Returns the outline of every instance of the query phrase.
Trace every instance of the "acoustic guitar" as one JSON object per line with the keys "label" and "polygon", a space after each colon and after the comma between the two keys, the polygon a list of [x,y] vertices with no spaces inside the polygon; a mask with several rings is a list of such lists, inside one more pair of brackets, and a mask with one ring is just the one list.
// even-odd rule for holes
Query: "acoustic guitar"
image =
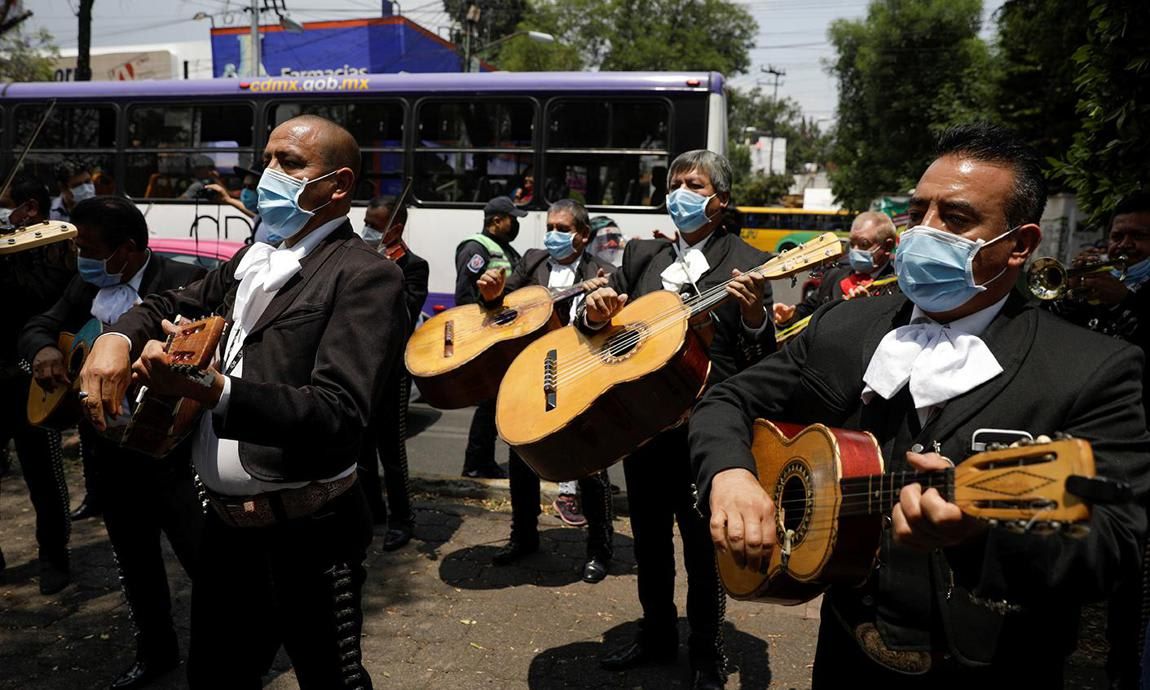
{"label": "acoustic guitar", "polygon": [[[902,487],[914,483],[937,490],[945,499],[956,504],[968,515],[988,521],[994,526],[1041,534],[1064,530],[1071,536],[1084,534],[1091,510],[1082,496],[1101,501],[1094,487],[1107,481],[1093,479],[1096,467],[1089,443],[1075,439],[992,450],[974,455],[947,471],[885,473],[878,441],[867,432],[761,421],[755,421],[752,448],[760,483],[776,505],[776,544],[763,572],[740,567],[728,552],[715,553],[721,581],[731,597],[788,605],[807,602],[833,584],[860,585],[872,571],[882,533],[881,520],[897,504]],[[1111,484],[1117,501],[1126,487]]]}
{"label": "acoustic guitar", "polygon": [[[693,324],[727,299],[726,282],[686,300],[673,291],[659,290],[630,302],[603,328],[590,336],[573,327],[558,329],[529,344],[508,368],[497,398],[496,419],[500,435],[544,480],[559,481],[579,479],[606,468],[662,431],[682,421],[703,390],[711,366],[707,349]],[[844,250],[834,233],[826,233],[753,269],[774,280],[838,258]]]}
{"label": "acoustic guitar", "polygon": [[501,305],[489,308],[479,304],[462,305],[445,311],[429,319],[413,333],[406,346],[405,363],[423,398],[433,406],[442,409],[453,409],[475,405],[493,396],[512,361],[527,345],[545,333],[560,327],[560,321],[553,308],[554,303],[585,292],[585,283],[577,283],[570,288],[552,289],[540,286],[528,286],[504,295]]}
{"label": "acoustic guitar", "polygon": [[103,333],[103,324],[97,319],[91,319],[75,334],[64,332],[58,337],[57,346],[64,356],[65,365],[70,384],[57,386],[49,390],[45,389],[33,378],[30,385],[26,409],[28,421],[31,425],[63,430],[76,425],[80,415],[78,396],[79,374],[96,338]]}
{"label": "acoustic guitar", "polygon": [[[136,393],[134,406],[129,406],[128,414],[109,420],[104,435],[124,447],[161,459],[173,450],[198,424],[203,407],[192,399],[155,394],[142,385]],[[222,317],[212,316],[200,320],[179,324],[179,332],[168,337],[165,347],[168,363],[176,373],[192,376],[205,371],[212,362],[226,323]]]}

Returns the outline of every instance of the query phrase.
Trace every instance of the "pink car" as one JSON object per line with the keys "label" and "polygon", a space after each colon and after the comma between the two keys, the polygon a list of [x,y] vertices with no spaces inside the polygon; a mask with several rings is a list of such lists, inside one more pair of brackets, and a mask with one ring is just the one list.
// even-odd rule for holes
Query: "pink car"
{"label": "pink car", "polygon": [[184,238],[177,239],[169,238],[149,238],[149,248],[157,254],[176,261],[198,265],[210,270],[231,258],[236,253],[245,246],[242,242],[224,240]]}

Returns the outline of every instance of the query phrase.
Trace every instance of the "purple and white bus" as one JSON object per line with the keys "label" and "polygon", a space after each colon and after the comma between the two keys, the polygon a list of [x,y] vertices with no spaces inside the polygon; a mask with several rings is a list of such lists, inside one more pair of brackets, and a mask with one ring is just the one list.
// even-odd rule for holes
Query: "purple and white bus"
{"label": "purple and white bus", "polygon": [[453,302],[455,248],[464,238],[482,229],[482,205],[497,195],[510,195],[532,214],[523,220],[517,248],[542,246],[547,203],[567,196],[584,202],[594,215],[610,214],[627,236],[649,237],[654,229],[671,230],[663,205],[666,167],[679,152],[699,148],[726,152],[726,108],[722,76],[716,73],[517,73],[403,74],[168,81],[7,84],[0,92],[0,171],[8,170],[38,125],[51,99],[56,107],[24,163],[24,173],[36,176],[54,188],[54,169],[65,160],[91,167],[99,193],[127,194],[142,206],[155,236],[247,238],[251,222],[231,207],[210,199],[182,197],[202,173],[206,156],[235,196],[243,183],[232,167],[258,165],[268,133],[279,123],[298,114],[313,113],[338,121],[355,135],[363,151],[362,177],[352,220],[360,229],[365,202],[377,194],[397,194],[408,175],[414,180],[406,239],[414,251],[428,259],[432,268],[428,309]]}

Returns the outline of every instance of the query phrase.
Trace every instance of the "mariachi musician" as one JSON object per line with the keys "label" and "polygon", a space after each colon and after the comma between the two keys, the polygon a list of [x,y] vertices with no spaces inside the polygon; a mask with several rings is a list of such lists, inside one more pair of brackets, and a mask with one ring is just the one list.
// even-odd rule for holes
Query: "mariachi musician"
{"label": "mariachi musician", "polygon": [[[70,583],[70,562],[68,550],[70,527],[68,493],[63,470],[60,432],[53,429],[39,428],[29,425],[26,410],[31,379],[17,350],[17,341],[23,325],[33,316],[47,309],[60,298],[69,282],[76,275],[74,251],[70,242],[60,242],[0,257],[0,294],[4,295],[6,312],[0,337],[0,401],[0,453],[7,453],[7,439],[14,440],[22,471],[36,515],[36,536],[38,548],[40,590],[43,595],[55,594]],[[48,221],[49,193],[46,185],[34,179],[16,180],[9,193],[13,203],[8,221],[14,228]],[[0,554],[0,572],[5,567]]]}
{"label": "mariachi musician", "polygon": [[[849,236],[850,249],[847,264],[828,269],[824,274],[818,289],[802,302],[794,306],[778,303],[774,305],[775,323],[781,327],[797,322],[811,315],[821,306],[834,300],[888,292],[897,287],[894,283],[883,281],[894,277],[893,255],[896,242],[896,229],[890,217],[881,212],[863,212],[853,220]],[[867,290],[875,281],[881,281],[885,289]]]}
{"label": "mariachi musician", "polygon": [[[188,575],[194,576],[203,518],[190,463],[190,446],[185,442],[163,461],[124,449],[96,433],[83,421],[79,428],[84,446],[91,449],[100,469],[100,494],[105,498],[103,517],[120,572],[120,578],[136,629],[136,660],[110,687],[137,688],[179,665],[178,644],[171,617],[171,604],[160,539],[163,531]],[[53,307],[30,320],[20,337],[20,353],[32,362],[35,379],[46,388],[68,384],[64,355],[55,347],[60,331],[76,332],[92,317],[111,325],[146,295],[187,285],[203,275],[203,268],[158,257],[147,248],[148,230],[144,216],[129,200],[117,197],[97,197],[78,202],[71,210],[71,221],[76,225],[79,272]]]}
{"label": "mariachi musician", "polygon": [[[487,270],[477,282],[482,302],[489,308],[498,305],[504,294],[532,285],[539,285],[558,290],[570,288],[580,282],[589,290],[606,284],[606,275],[615,270],[613,266],[586,251],[591,239],[591,224],[586,208],[576,200],[564,199],[552,203],[548,211],[545,250],[535,249],[529,250],[506,279],[500,269]],[[539,549],[537,519],[540,512],[540,480],[512,449],[509,466],[512,519],[510,540],[492,557],[495,565],[507,565]],[[583,579],[591,584],[605,579],[613,553],[613,531],[609,480],[605,471],[579,481],[588,530],[587,555],[583,570]],[[556,302],[553,307],[561,325],[568,325],[583,299],[577,295]]]}
{"label": "mariachi musician", "polygon": [[[1150,442],[1142,406],[1142,355],[1136,348],[1072,326],[1036,307],[1012,288],[1041,239],[1040,220],[1047,195],[1039,158],[1007,131],[986,123],[956,127],[941,135],[937,157],[919,180],[909,208],[912,228],[901,235],[897,277],[903,294],[831,303],[821,308],[801,335],[781,351],[709,391],[693,412],[690,428],[692,458],[697,469],[700,509],[708,512],[714,544],[755,570],[777,545],[776,505],[757,479],[749,442],[755,418],[869,431],[881,447],[886,472],[944,470],[968,457],[988,429],[1002,442],[1064,432],[1092,443],[1098,475],[1126,481],[1140,497],[1150,484]],[[1147,517],[1139,505],[1094,505],[1087,535],[1017,533],[991,527],[969,517],[934,490],[914,484],[904,487],[885,525],[875,568],[863,586],[833,586],[824,598],[812,683],[815,689],[848,687],[951,688],[996,687],[1061,688],[1064,660],[1075,648],[1081,602],[1102,597],[1138,560]]]}
{"label": "mariachi musician", "polygon": [[[610,276],[609,285],[588,295],[578,326],[593,330],[603,327],[628,300],[663,289],[691,295],[727,284],[726,290],[733,298],[715,310],[702,329],[712,331],[710,383],[720,381],[756,361],[776,347],[770,317],[771,291],[764,277],[756,272],[741,273],[766,262],[769,256],[746,244],[725,222],[725,211],[730,204],[731,167],[726,158],[704,149],[678,155],[668,170],[668,211],[680,235],[674,240],[634,240],[626,245],[621,268]],[[690,626],[689,648],[694,688],[722,688],[727,674],[722,632],[725,605],[705,522],[694,508],[685,425],[661,433],[623,460],[638,571],[638,591],[644,614],[635,640],[600,657],[601,666],[617,671],[648,663],[673,663],[678,654],[677,613],[674,598],[675,573],[672,522],[677,520],[683,541],[685,566],[688,574],[687,615]]]}
{"label": "mariachi musician", "polygon": [[[406,443],[406,428],[411,382],[402,360],[398,360],[385,382],[381,400],[376,405],[374,429],[367,434],[364,445],[364,456],[358,465],[359,473],[376,524],[388,524],[383,544],[384,551],[397,550],[410,542],[415,522],[411,504]],[[368,244],[375,247],[404,272],[404,297],[407,308],[409,335],[415,328],[428,294],[429,265],[426,260],[412,252],[402,238],[409,214],[406,205],[396,206],[396,198],[388,196],[378,196],[371,200],[366,211],[363,237]],[[379,463],[383,465],[383,492],[380,486]]]}

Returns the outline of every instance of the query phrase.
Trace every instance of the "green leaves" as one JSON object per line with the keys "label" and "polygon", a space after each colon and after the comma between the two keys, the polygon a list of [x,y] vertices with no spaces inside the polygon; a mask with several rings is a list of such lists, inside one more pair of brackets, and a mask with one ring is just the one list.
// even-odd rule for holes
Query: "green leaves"
{"label": "green leaves", "polygon": [[0,81],[47,81],[53,78],[54,60],[58,55],[58,51],[49,33],[43,29],[32,35],[24,33],[20,27],[0,34]]}

